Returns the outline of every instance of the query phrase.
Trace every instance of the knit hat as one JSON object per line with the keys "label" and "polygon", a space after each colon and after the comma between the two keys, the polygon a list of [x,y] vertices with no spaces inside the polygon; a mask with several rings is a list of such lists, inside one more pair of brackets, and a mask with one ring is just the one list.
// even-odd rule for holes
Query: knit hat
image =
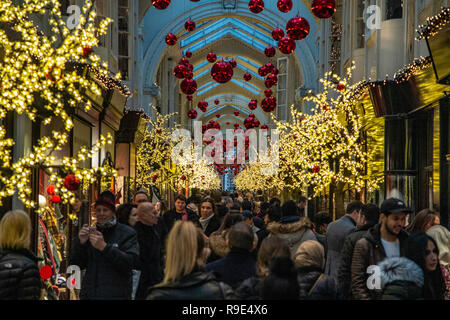
{"label": "knit hat", "polygon": [[297,268],[314,267],[318,268],[323,269],[325,260],[324,257],[324,249],[322,245],[317,241],[313,240],[309,240],[302,243],[297,250],[294,256],[294,261]]}
{"label": "knit hat", "polygon": [[101,193],[99,197],[95,202],[95,207],[99,206],[97,205],[102,205],[108,208],[114,212],[116,211],[115,202],[115,197],[113,193],[109,191],[105,191]]}
{"label": "knit hat", "polygon": [[450,231],[441,225],[435,225],[429,229],[426,233],[433,238],[436,242],[438,247],[439,253],[439,261],[441,265],[448,266],[450,265]]}

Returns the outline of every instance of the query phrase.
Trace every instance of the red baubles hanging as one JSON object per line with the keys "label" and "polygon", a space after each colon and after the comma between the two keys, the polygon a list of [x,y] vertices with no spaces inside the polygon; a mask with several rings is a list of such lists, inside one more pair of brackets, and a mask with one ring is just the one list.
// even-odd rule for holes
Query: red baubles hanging
{"label": "red baubles hanging", "polygon": [[250,0],[248,6],[249,10],[253,13],[257,14],[264,10],[264,1],[260,0]]}
{"label": "red baubles hanging", "polygon": [[161,10],[165,9],[170,5],[171,1],[169,0],[152,0],[152,5],[157,9]]}
{"label": "red baubles hanging", "polygon": [[47,194],[52,196],[55,195],[55,186],[53,185],[49,185],[51,186],[48,186],[46,190]]}
{"label": "red baubles hanging", "polygon": [[276,98],[272,96],[271,97],[267,97],[262,101],[261,106],[262,110],[266,112],[273,112],[276,108]]}
{"label": "red baubles hanging", "polygon": [[275,68],[273,64],[272,63],[269,63],[265,64],[265,67],[268,72],[268,73],[272,73],[273,69]]}
{"label": "red baubles hanging", "polygon": [[249,109],[251,110],[255,110],[257,107],[257,100],[255,99],[251,99],[251,100],[248,105]]}
{"label": "red baubles hanging", "polygon": [[196,119],[197,117],[197,111],[193,109],[192,109],[188,111],[188,114],[187,114],[190,119]]}
{"label": "red baubles hanging", "polygon": [[190,20],[189,20],[185,22],[185,29],[188,31],[193,31],[195,29],[196,25],[194,21]]}
{"label": "red baubles hanging", "polygon": [[214,64],[211,70],[211,75],[214,80],[219,83],[225,83],[229,81],[232,78],[233,74],[233,69],[231,65],[228,62],[224,61],[219,61]]}
{"label": "red baubles hanging", "polygon": [[345,88],[345,84],[343,82],[339,82],[336,89],[339,91],[343,91]]}
{"label": "red baubles hanging", "polygon": [[277,5],[277,9],[278,7],[279,11],[286,13],[290,11],[292,9],[293,5],[292,0],[278,0]]}
{"label": "red baubles hanging", "polygon": [[278,69],[274,67],[271,73],[275,75],[278,75],[279,71]]}
{"label": "red baubles hanging", "polygon": [[269,72],[269,71],[265,65],[261,66],[258,70],[258,73],[259,75],[264,77],[265,76],[270,73]]}
{"label": "red baubles hanging", "polygon": [[253,117],[249,117],[244,120],[244,125],[246,129],[250,129],[254,127],[254,119]]}
{"label": "red baubles hanging", "polygon": [[187,95],[187,97],[186,97],[188,101],[192,101],[193,100],[193,96],[191,95]]}
{"label": "red baubles hanging", "polygon": [[307,37],[310,31],[310,27],[309,23],[305,18],[297,16],[289,20],[287,24],[286,25],[286,32],[289,37],[294,40],[302,40]]}
{"label": "red baubles hanging", "polygon": [[192,52],[188,50],[189,51],[186,51],[185,55],[187,58],[191,58],[192,56]]}
{"label": "red baubles hanging", "polygon": [[88,57],[92,54],[93,50],[90,46],[86,46],[84,47],[83,48],[83,52],[82,56],[87,58]]}
{"label": "red baubles hanging", "polygon": [[58,195],[53,195],[51,199],[49,200],[54,204],[60,203],[61,199],[62,198]]}
{"label": "red baubles hanging", "polygon": [[245,73],[243,77],[245,81],[250,81],[252,78],[251,74],[249,73]]}
{"label": "red baubles hanging", "polygon": [[283,53],[285,54],[289,54],[293,52],[295,50],[296,46],[296,44],[294,40],[288,37],[284,37],[279,41],[278,46],[279,50]]}
{"label": "red baubles hanging", "polygon": [[315,173],[319,173],[320,171],[320,167],[316,165],[317,166],[314,166],[312,170],[314,174]]}
{"label": "red baubles hanging", "polygon": [[190,64],[188,59],[183,57],[183,58],[180,59],[179,64],[186,66],[188,66]]}
{"label": "red baubles hanging", "polygon": [[264,130],[268,130],[268,128],[267,124],[265,124],[261,126],[261,129]]}
{"label": "red baubles hanging", "polygon": [[217,57],[215,53],[212,52],[207,54],[207,58],[208,62],[213,63],[217,60]]}
{"label": "red baubles hanging", "polygon": [[335,12],[336,10],[336,5],[335,0],[313,0],[311,4],[311,9],[313,14],[319,18],[324,19],[330,18]]}
{"label": "red baubles hanging", "polygon": [[273,93],[271,89],[266,89],[264,92],[265,97],[269,97],[272,96]]}
{"label": "red baubles hanging", "polygon": [[260,121],[258,119],[254,119],[253,126],[255,128],[261,127],[260,126]]}
{"label": "red baubles hanging", "polygon": [[187,71],[188,71],[186,66],[181,64],[175,67],[173,73],[177,79],[182,79],[184,78]]}
{"label": "red baubles hanging", "polygon": [[198,106],[198,107],[202,112],[206,112],[208,106],[208,102],[206,101],[200,101],[197,106]]}
{"label": "red baubles hanging", "polygon": [[233,68],[234,68],[238,65],[237,64],[235,60],[230,60],[229,63],[232,67]]}
{"label": "red baubles hanging", "polygon": [[80,187],[81,181],[79,178],[72,174],[69,175],[64,178],[64,186],[70,191],[76,191]]}
{"label": "red baubles hanging", "polygon": [[188,94],[194,94],[197,89],[197,84],[195,80],[191,79],[184,79],[181,83],[180,87],[183,93]]}
{"label": "red baubles hanging", "polygon": [[218,120],[221,116],[221,114],[216,114],[216,118],[218,118]]}
{"label": "red baubles hanging", "polygon": [[279,28],[275,28],[272,32],[272,38],[277,41],[281,40],[284,36],[284,32],[283,30]]}
{"label": "red baubles hanging", "polygon": [[177,40],[177,38],[175,34],[171,33],[170,33],[166,35],[165,40],[166,44],[170,45],[171,46],[176,44]]}
{"label": "red baubles hanging", "polygon": [[271,57],[275,56],[276,51],[274,47],[270,46],[268,47],[266,47],[264,52],[267,57]]}
{"label": "red baubles hanging", "polygon": [[265,86],[268,88],[272,87],[273,85],[277,84],[277,80],[278,80],[276,75],[272,74],[271,74],[266,78],[265,82]]}
{"label": "red baubles hanging", "polygon": [[217,105],[220,104],[220,100],[218,99],[217,99],[213,102]]}
{"label": "red baubles hanging", "polygon": [[234,110],[234,115],[237,116],[241,115],[240,114],[240,112],[236,110],[235,112]]}

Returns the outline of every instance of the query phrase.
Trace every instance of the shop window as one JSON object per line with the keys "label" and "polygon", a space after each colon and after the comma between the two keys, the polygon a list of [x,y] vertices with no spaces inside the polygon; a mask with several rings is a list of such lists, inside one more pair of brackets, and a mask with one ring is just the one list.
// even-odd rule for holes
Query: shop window
{"label": "shop window", "polygon": [[403,0],[386,0],[386,20],[395,19],[400,19],[402,18],[403,8]]}
{"label": "shop window", "polygon": [[365,1],[356,1],[356,19],[355,17],[356,23],[356,49],[363,48],[365,47],[365,26],[364,19]]}

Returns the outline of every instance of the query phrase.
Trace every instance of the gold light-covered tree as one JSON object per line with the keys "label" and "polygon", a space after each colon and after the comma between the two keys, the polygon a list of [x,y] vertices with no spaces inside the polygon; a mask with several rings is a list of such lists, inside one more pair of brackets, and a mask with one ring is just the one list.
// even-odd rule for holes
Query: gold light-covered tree
{"label": "gold light-covered tree", "polygon": [[[36,207],[37,203],[32,198],[31,180],[33,169],[38,168],[45,170],[50,176],[50,181],[54,182],[63,203],[73,200],[73,191],[64,187],[64,180],[56,171],[65,174],[74,174],[78,179],[93,182],[95,175],[110,174],[100,168],[80,169],[79,163],[90,157],[104,145],[111,142],[112,137],[101,137],[90,151],[83,147],[76,156],[65,158],[61,161],[51,154],[55,151],[60,150],[68,143],[69,134],[74,125],[72,114],[82,105],[86,112],[91,106],[89,99],[83,99],[84,94],[89,91],[96,95],[100,95],[101,91],[97,81],[107,88],[118,86],[118,79],[110,79],[106,63],[101,63],[99,57],[93,53],[93,48],[98,45],[98,37],[106,33],[110,19],[103,19],[97,28],[95,21],[94,1],[86,0],[81,13],[79,27],[70,30],[61,14],[60,2],[56,0],[41,0],[9,1],[0,1],[0,125],[0,205],[3,198],[17,194],[20,200],[28,207]],[[40,121],[41,125],[48,126],[64,123],[64,129],[54,130],[51,135],[41,137],[29,153],[12,164],[12,148],[15,142],[7,138],[4,120],[10,113],[24,114],[32,121]],[[94,76],[86,77],[85,69],[89,69]]]}

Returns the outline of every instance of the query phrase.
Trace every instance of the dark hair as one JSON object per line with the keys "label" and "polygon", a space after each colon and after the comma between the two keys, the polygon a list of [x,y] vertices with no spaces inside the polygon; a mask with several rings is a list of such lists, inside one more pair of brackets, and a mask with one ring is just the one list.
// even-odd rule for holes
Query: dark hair
{"label": "dark hair", "polygon": [[135,199],[138,194],[144,194],[147,198],[147,200],[149,200],[149,196],[147,190],[143,188],[139,188],[141,189],[138,189],[135,193],[133,197],[133,201]]}
{"label": "dark hair", "polygon": [[226,214],[222,222],[220,228],[219,226],[218,232],[221,232],[230,228],[235,224],[244,220],[243,216],[239,213],[240,214],[227,213],[229,214]]}
{"label": "dark hair", "polygon": [[370,203],[369,204],[365,204],[362,208],[362,214],[366,219],[366,224],[374,225],[378,223],[380,214],[380,210],[377,205]]}
{"label": "dark hair", "polygon": [[253,203],[246,199],[244,199],[241,206],[243,210],[247,210],[252,211],[253,209]]}
{"label": "dark hair", "polygon": [[184,195],[180,194],[179,194],[175,197],[175,201],[174,202],[178,201],[176,200],[184,201],[186,204],[187,200],[186,202],[186,197]]}
{"label": "dark hair", "polygon": [[290,257],[277,257],[271,261],[269,268],[269,274],[263,281],[261,292],[262,300],[297,300],[299,296],[299,285],[297,279],[296,267]]}
{"label": "dark hair", "polygon": [[362,202],[357,200],[358,201],[354,201],[348,204],[346,210],[346,214],[350,214],[355,211],[361,211],[364,205]]}
{"label": "dark hair", "polygon": [[261,211],[262,216],[263,215],[267,214],[268,211],[270,207],[270,204],[267,202],[262,202],[260,207]]}
{"label": "dark hair", "polygon": [[282,211],[279,205],[275,204],[271,206],[270,207],[267,214],[270,221],[275,222],[281,221],[280,220],[282,216]]}
{"label": "dark hair", "polygon": [[291,255],[290,250],[286,242],[280,238],[276,236],[270,236],[272,237],[267,237],[263,240],[258,252],[258,256],[257,261],[258,267],[268,267],[272,259],[279,257],[290,257]]}
{"label": "dark hair", "polygon": [[[216,208],[214,202],[212,198],[206,197],[207,198],[203,198],[200,202],[200,205],[204,203],[205,202],[207,202],[211,204],[212,205],[212,209],[214,213],[216,212]],[[199,209],[201,209],[200,207]]]}
{"label": "dark hair", "polygon": [[211,193],[211,197],[214,202],[216,203],[221,202],[222,196],[222,192],[219,190],[213,190]]}
{"label": "dark hair", "polygon": [[248,224],[244,222],[238,222],[230,228],[228,234],[228,238],[229,244],[231,248],[238,248],[246,250],[250,252],[253,247],[254,238],[254,234],[252,230]]}
{"label": "dark hair", "polygon": [[317,213],[316,213],[313,218],[315,226],[317,227],[321,225],[328,224],[332,222],[332,218],[327,214],[329,213],[325,211],[321,211]]}
{"label": "dark hair", "polygon": [[290,201],[285,202],[282,207],[282,215],[283,217],[290,216],[299,216],[298,208],[296,203],[292,200],[288,200]]}
{"label": "dark hair", "polygon": [[431,241],[435,246],[438,252],[437,255],[439,258],[439,249],[434,239],[428,235],[422,232],[418,232],[418,233],[412,235],[408,238],[407,255],[405,256],[413,261],[422,268],[424,275],[424,299],[441,300],[443,299],[445,291],[445,285],[438,257],[438,263],[436,269],[430,272],[426,268],[426,253],[428,241]]}
{"label": "dark hair", "polygon": [[160,201],[156,201],[161,203],[161,211],[162,215],[166,210],[167,212],[167,207],[166,203],[162,200],[158,200]]}
{"label": "dark hair", "polygon": [[240,209],[241,209],[240,205],[236,203],[235,202],[231,208],[230,208],[229,212],[233,214],[235,214],[240,213]]}
{"label": "dark hair", "polygon": [[433,210],[427,209],[423,209],[425,210],[422,210],[416,215],[411,223],[407,228],[408,232],[412,233],[419,232],[426,232],[425,227],[429,222],[434,221],[434,220],[436,216],[440,216],[439,213]]}
{"label": "dark hair", "polygon": [[217,207],[217,213],[219,217],[225,217],[229,212],[229,211],[228,207],[224,205],[221,205]]}
{"label": "dark hair", "polygon": [[129,222],[129,217],[133,208],[137,208],[137,206],[133,204],[124,203],[126,204],[122,204],[117,208],[116,213],[118,222],[122,224],[129,225],[128,220]]}
{"label": "dark hair", "polygon": [[307,198],[304,196],[300,196],[298,202],[299,203],[301,203],[307,201]]}
{"label": "dark hair", "polygon": [[276,203],[278,203],[279,206],[281,206],[281,202],[280,199],[279,199],[275,197],[275,198],[270,199],[269,204],[272,205]]}

